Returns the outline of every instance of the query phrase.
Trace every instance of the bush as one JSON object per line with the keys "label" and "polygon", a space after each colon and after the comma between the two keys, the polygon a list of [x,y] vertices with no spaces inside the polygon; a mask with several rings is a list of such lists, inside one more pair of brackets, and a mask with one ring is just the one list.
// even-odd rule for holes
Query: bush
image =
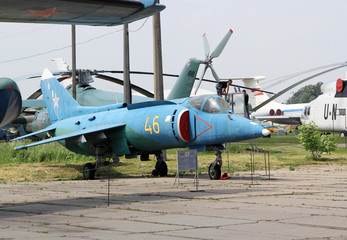
{"label": "bush", "polygon": [[330,153],[336,150],[337,146],[335,137],[331,135],[321,135],[321,134],[317,129],[316,131],[317,126],[312,122],[310,124],[306,124],[299,126],[300,133],[298,137],[305,150],[310,151],[311,151],[313,160],[314,159],[319,159],[321,155],[323,152]]}
{"label": "bush", "polygon": [[322,148],[321,151],[324,152],[330,153],[336,150],[337,146],[336,140],[334,136],[332,135],[322,135],[321,138],[321,144]]}

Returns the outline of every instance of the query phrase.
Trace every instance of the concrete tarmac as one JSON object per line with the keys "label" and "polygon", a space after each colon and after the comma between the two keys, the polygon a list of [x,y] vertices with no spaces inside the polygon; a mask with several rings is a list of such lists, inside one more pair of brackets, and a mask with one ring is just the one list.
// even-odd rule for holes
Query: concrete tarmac
{"label": "concrete tarmac", "polygon": [[173,185],[175,178],[131,178],[111,179],[110,184],[110,198],[108,207],[108,180],[104,180],[5,184],[0,184],[0,240],[9,239],[142,239],[163,239],[167,240],[186,239],[332,239],[347,239],[347,165],[341,166],[312,166],[299,168],[294,171],[284,169],[271,172],[271,180],[265,180],[264,172],[256,172],[257,176],[251,186],[250,173],[234,173],[231,179],[210,181],[205,175],[200,178],[198,192],[194,186],[192,177],[181,178],[179,187]]}

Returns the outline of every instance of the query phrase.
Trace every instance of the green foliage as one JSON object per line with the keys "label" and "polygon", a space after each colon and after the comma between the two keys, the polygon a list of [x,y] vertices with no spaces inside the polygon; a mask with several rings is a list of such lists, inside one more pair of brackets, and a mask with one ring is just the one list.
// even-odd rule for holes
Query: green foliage
{"label": "green foliage", "polygon": [[300,133],[298,137],[305,150],[310,151],[311,151],[313,159],[314,158],[319,157],[320,153],[319,154],[320,146],[320,134],[321,133],[316,130],[316,125],[312,123],[310,124],[306,124],[299,126]]}
{"label": "green foliage", "polygon": [[302,103],[306,103],[310,102],[315,99],[321,94],[321,89],[320,91],[321,86],[323,83],[321,82],[319,82],[315,85],[308,85],[306,86],[301,88],[296,92],[288,99],[286,103],[289,104]]}
{"label": "green foliage", "polygon": [[337,147],[336,140],[333,135],[321,135],[321,134],[316,128],[317,126],[313,123],[309,123],[311,124],[306,124],[299,126],[300,133],[298,137],[305,150],[310,151],[311,151],[313,160],[314,159],[319,159],[321,155],[323,152],[330,153],[333,151],[335,151]]}
{"label": "green foliage", "polygon": [[[30,143],[29,139],[26,143],[20,142],[0,142],[0,184],[19,182],[70,180],[81,180],[83,177],[81,172],[84,164],[88,162],[94,162],[94,157],[75,154],[66,149],[57,143],[51,143],[19,151],[13,150],[14,147],[21,145]],[[346,144],[345,148],[341,147],[337,148],[334,154],[327,154],[318,161],[307,155],[306,150],[300,145],[300,141],[294,133],[289,133],[286,135],[281,135],[274,134],[269,138],[257,138],[257,144],[259,149],[269,150],[270,163],[271,169],[285,168],[295,171],[299,166],[306,165],[337,164],[339,165],[347,164],[347,138],[341,137],[336,137],[337,142],[341,144]],[[140,158],[134,159],[130,159],[120,158],[120,163],[115,166],[107,167],[102,167],[96,172],[97,178],[107,178],[110,173],[111,178],[115,178],[133,176],[149,177],[155,165],[155,157],[151,155],[151,161],[141,161]],[[250,171],[250,152],[245,150],[251,148],[249,139],[245,141],[227,144],[228,151],[222,151],[223,164],[222,168],[222,172],[235,172],[236,176],[241,171]],[[207,174],[208,167],[216,158],[214,150],[210,152],[198,152],[199,172],[203,174]],[[167,149],[168,158],[166,162],[168,166],[170,176],[175,176],[177,171],[176,151],[186,149]],[[264,170],[265,168],[263,151],[255,154],[254,170]],[[188,171],[183,174],[192,175],[192,171]]]}
{"label": "green foliage", "polygon": [[57,143],[48,144],[38,147],[34,148],[30,148],[27,150],[14,150],[13,148],[19,145],[23,145],[23,142],[15,143],[11,142],[9,143],[1,143],[0,146],[1,155],[0,158],[0,164],[25,163],[30,163],[53,162],[57,163],[70,162],[68,163],[75,162],[79,162],[94,161],[92,157],[85,156],[76,154],[68,150]]}
{"label": "green foliage", "polygon": [[321,138],[321,143],[322,147],[321,151],[324,152],[330,153],[336,150],[337,148],[336,140],[334,136],[332,135],[322,135]]}

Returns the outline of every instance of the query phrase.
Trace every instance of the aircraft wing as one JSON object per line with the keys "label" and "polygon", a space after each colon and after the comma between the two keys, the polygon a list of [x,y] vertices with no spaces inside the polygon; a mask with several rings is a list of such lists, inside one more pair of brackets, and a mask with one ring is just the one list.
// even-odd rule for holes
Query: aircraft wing
{"label": "aircraft wing", "polygon": [[255,119],[262,121],[270,121],[281,124],[293,124],[293,125],[297,124],[301,124],[301,122],[300,117],[284,116],[256,116]]}
{"label": "aircraft wing", "polygon": [[15,22],[38,23],[71,24],[79,25],[110,26],[119,25],[135,21],[152,15],[165,9],[164,5],[157,4],[155,0],[30,0],[1,0],[0,22]]}
{"label": "aircraft wing", "polygon": [[[125,126],[125,124],[110,124],[106,125],[102,125],[76,131],[58,136],[47,139],[37,142],[32,143],[27,145],[19,146],[13,149],[17,150],[26,149],[30,147],[48,143],[56,141],[59,141],[85,135],[92,133],[101,132],[107,130]],[[53,124],[45,129],[14,139],[12,141],[18,140],[24,138],[41,133],[56,129]]]}

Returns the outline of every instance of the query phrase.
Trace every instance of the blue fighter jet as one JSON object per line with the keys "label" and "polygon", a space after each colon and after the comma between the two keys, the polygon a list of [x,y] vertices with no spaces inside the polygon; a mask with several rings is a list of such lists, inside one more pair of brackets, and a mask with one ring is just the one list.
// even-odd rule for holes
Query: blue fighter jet
{"label": "blue fighter jet", "polygon": [[[95,165],[89,163],[84,166],[83,174],[85,179],[94,179],[95,171],[101,164],[100,156],[111,157],[117,162],[119,156],[130,158],[139,155],[157,154],[158,164],[165,166],[158,169],[167,169],[166,164],[160,157],[162,150],[166,149],[187,147],[203,151],[209,148],[220,149],[225,142],[232,142],[261,137],[269,134],[268,130],[246,118],[234,115],[226,101],[216,95],[208,96],[198,96],[179,99],[171,101],[152,101],[127,105],[123,103],[98,107],[90,107],[80,106],[48,70],[44,70],[41,84],[41,89],[51,122],[49,126],[42,130],[14,139],[17,140],[41,133],[48,133],[52,138],[14,148],[18,150],[57,141],[73,152],[86,155],[94,155],[96,159]],[[215,162],[211,169],[220,175],[220,165]]]}

